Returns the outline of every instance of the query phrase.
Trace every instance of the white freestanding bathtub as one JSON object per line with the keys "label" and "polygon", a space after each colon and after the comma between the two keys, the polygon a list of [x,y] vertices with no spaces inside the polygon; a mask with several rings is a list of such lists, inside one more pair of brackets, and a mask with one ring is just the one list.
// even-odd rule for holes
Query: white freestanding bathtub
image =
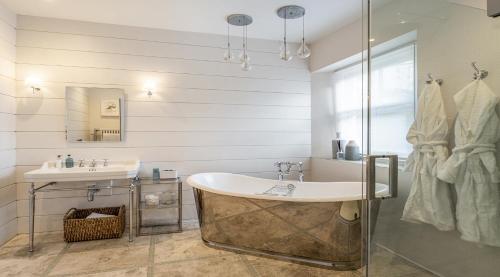
{"label": "white freestanding bathtub", "polygon": [[[364,189],[362,182],[307,182],[271,180],[227,173],[202,173],[190,176],[186,181],[194,190],[202,238],[207,245],[224,249],[280,258],[317,265],[333,267],[340,269],[351,269],[361,267],[361,220],[360,207]],[[277,194],[273,195],[264,194],[277,185],[291,188],[290,193],[286,195]],[[381,196],[388,194],[388,185],[376,184],[376,195]],[[378,209],[379,201],[375,201],[374,204]]]}

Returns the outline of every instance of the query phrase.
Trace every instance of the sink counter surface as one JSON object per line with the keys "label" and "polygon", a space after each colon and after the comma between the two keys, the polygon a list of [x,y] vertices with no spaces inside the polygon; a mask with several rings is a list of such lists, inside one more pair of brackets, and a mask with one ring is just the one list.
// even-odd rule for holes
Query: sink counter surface
{"label": "sink counter surface", "polygon": [[82,181],[112,180],[115,179],[128,179],[136,177],[138,173],[140,165],[140,160],[130,160],[128,161],[110,161],[107,166],[99,163],[94,167],[85,166],[81,167],[76,166],[72,168],[58,168],[54,167],[55,162],[45,162],[41,168],[27,172],[24,175],[26,182],[59,182]]}

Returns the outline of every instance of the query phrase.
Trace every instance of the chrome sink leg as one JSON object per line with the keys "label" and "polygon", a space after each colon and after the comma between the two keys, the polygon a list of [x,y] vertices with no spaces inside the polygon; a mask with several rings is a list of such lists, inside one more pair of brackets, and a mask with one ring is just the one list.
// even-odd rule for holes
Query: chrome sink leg
{"label": "chrome sink leg", "polygon": [[35,207],[35,185],[36,184],[32,183],[29,192],[29,248],[29,252],[33,252],[34,248],[34,227]]}
{"label": "chrome sink leg", "polygon": [[135,186],[133,182],[134,181],[131,181],[129,189],[129,242],[132,242],[133,240],[133,222],[134,204],[134,194]]}

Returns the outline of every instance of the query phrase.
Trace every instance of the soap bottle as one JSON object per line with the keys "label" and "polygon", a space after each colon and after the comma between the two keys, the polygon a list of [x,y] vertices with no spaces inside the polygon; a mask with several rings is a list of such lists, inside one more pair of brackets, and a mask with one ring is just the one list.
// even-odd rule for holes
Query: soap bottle
{"label": "soap bottle", "polygon": [[56,168],[63,168],[63,162],[62,155],[57,155],[57,159],[55,165]]}
{"label": "soap bottle", "polygon": [[65,162],[66,168],[70,168],[74,167],[74,161],[72,157],[70,157],[72,156],[68,154],[66,159]]}

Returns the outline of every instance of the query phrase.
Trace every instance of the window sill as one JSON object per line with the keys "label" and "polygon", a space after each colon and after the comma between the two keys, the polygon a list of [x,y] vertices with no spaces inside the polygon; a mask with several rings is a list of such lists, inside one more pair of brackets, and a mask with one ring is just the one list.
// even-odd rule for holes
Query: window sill
{"label": "window sill", "polygon": [[[314,158],[317,159],[328,160],[330,161],[337,162],[354,164],[363,165],[365,161],[361,160],[356,161],[346,160],[337,159],[327,158]],[[398,169],[399,171],[403,171],[404,168],[406,163],[407,158],[399,158],[398,165]],[[379,167],[384,168],[388,168],[389,166],[387,161],[386,161],[380,160],[376,162],[376,166]]]}

